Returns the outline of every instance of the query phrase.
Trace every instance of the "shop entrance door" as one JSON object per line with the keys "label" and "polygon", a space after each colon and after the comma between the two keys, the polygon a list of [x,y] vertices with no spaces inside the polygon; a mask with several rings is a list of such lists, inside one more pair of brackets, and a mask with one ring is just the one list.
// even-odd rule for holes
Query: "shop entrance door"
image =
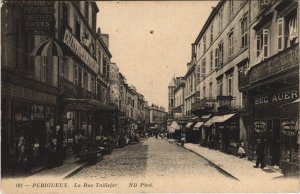
{"label": "shop entrance door", "polygon": [[32,136],[31,134],[32,140],[31,138],[32,150],[32,166],[33,168],[37,167],[42,166],[44,155],[45,157],[45,146],[47,137],[45,125],[45,120],[41,120],[32,120],[32,126],[31,124],[32,130],[31,129]]}
{"label": "shop entrance door", "polygon": [[276,165],[279,166],[280,156],[280,119],[273,119],[273,131],[272,148],[272,165]]}

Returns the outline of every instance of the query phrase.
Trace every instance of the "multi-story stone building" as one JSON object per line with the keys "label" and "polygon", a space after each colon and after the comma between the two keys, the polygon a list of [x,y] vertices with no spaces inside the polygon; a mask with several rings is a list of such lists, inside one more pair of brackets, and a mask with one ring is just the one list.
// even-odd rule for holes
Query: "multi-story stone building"
{"label": "multi-story stone building", "polygon": [[285,174],[299,174],[299,70],[299,10],[298,1],[290,0],[271,0],[269,1],[250,1],[251,10],[249,23],[250,23],[249,31],[250,37],[249,42],[250,48],[250,71],[240,74],[239,84],[239,88],[247,98],[247,117],[249,121],[248,126],[248,140],[249,144],[248,151],[248,155],[253,158],[257,139],[262,139],[265,143],[265,150],[266,160],[268,164],[280,166]]}
{"label": "multi-story stone building", "polygon": [[[108,41],[102,40],[102,35],[96,32],[96,15],[99,10],[95,2],[72,1],[54,2],[6,2],[4,6],[5,12],[2,12],[2,23],[3,27],[2,36],[2,80],[2,126],[3,130],[2,137],[4,150],[3,154],[8,159],[2,162],[5,167],[10,164],[17,166],[11,159],[18,156],[10,154],[19,152],[13,143],[24,140],[26,145],[39,144],[38,149],[34,149],[29,145],[28,150],[37,152],[28,157],[31,169],[42,166],[46,143],[49,139],[56,125],[60,125],[67,137],[67,148],[71,142],[75,131],[79,132],[86,136],[90,136],[93,130],[97,134],[103,132],[101,128],[106,129],[109,134],[113,129],[113,121],[109,120],[114,109],[106,104],[109,88],[108,72],[111,55],[108,49]],[[25,21],[32,14],[46,14],[44,13],[31,13],[32,8],[38,6],[46,7],[54,12],[46,12],[53,22],[48,23],[49,28],[30,28]],[[42,11],[47,9],[36,9]],[[109,114],[109,118],[104,116]]]}
{"label": "multi-story stone building", "polygon": [[[193,45],[195,54],[196,66],[196,77],[195,81],[196,85],[197,100],[192,106],[192,110],[194,114],[201,117],[212,113],[216,116],[209,122],[207,122],[202,130],[207,130],[206,137],[202,137],[207,139],[207,135],[212,128],[214,134],[220,136],[226,148],[232,144],[233,148],[240,139],[246,140],[246,130],[247,120],[238,112],[244,107],[243,100],[243,96],[238,89],[238,72],[247,70],[249,61],[249,30],[248,30],[250,18],[249,1],[244,1],[222,0],[218,4],[212,11],[202,29],[196,39]],[[219,118],[218,122],[214,122],[215,118]],[[227,130],[217,130],[222,128]]]}
{"label": "multi-story stone building", "polygon": [[194,103],[195,99],[195,88],[196,90],[195,81],[195,64],[193,60],[192,62],[188,63],[187,66],[188,70],[183,79],[185,84],[184,90],[184,115],[189,117],[192,116],[192,104]]}
{"label": "multi-story stone building", "polygon": [[167,128],[167,114],[168,114],[163,107],[160,107],[156,105],[152,104],[152,105],[147,107],[148,110],[149,108],[149,123],[150,129],[156,130],[154,131],[156,132],[165,131]]}
{"label": "multi-story stone building", "polygon": [[173,76],[169,84],[168,89],[168,115],[171,119],[173,116],[173,115],[172,111],[174,107],[175,102],[174,99],[174,90],[176,86],[176,78],[174,77]]}
{"label": "multi-story stone building", "polygon": [[110,103],[116,107],[120,110],[120,108],[121,108],[119,103],[120,101],[120,83],[119,70],[118,66],[114,63],[110,63],[109,73],[110,85]]}
{"label": "multi-story stone building", "polygon": [[185,94],[184,96],[185,88],[185,82],[181,81],[182,82],[178,85],[176,87],[174,91],[175,99],[175,105],[173,110],[174,118],[180,118],[185,116],[184,108],[185,102]]}

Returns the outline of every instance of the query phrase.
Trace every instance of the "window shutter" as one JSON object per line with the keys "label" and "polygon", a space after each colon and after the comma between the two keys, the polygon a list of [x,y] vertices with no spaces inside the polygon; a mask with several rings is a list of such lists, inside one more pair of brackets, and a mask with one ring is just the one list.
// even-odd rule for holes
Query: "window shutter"
{"label": "window shutter", "polygon": [[263,32],[263,57],[264,59],[269,57],[269,48],[270,44],[269,40],[270,42],[269,37],[269,31],[268,29],[264,29]]}
{"label": "window shutter", "polygon": [[278,51],[282,51],[284,49],[285,45],[284,30],[284,18],[279,18],[278,21]]}
{"label": "window shutter", "polygon": [[218,48],[216,48],[215,51],[215,66],[217,69],[218,65]]}
{"label": "window shutter", "polygon": [[260,35],[256,35],[256,46],[257,56],[258,58],[261,52],[261,39]]}
{"label": "window shutter", "polygon": [[78,69],[77,65],[75,65],[74,72],[74,84],[77,85],[78,85]]}
{"label": "window shutter", "polygon": [[200,65],[197,65],[196,68],[196,80],[197,84],[200,83],[200,76],[201,78],[200,69]]}

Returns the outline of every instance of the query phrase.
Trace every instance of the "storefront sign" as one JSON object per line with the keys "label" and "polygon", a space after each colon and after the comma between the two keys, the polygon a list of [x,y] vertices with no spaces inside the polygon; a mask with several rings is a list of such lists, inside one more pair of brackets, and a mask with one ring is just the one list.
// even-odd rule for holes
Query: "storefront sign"
{"label": "storefront sign", "polygon": [[2,84],[2,89],[1,91],[3,96],[10,98],[17,98],[35,102],[45,103],[56,104],[56,98],[55,96],[44,93],[34,90],[27,88],[25,88],[10,84]]}
{"label": "storefront sign", "polygon": [[288,100],[297,99],[299,95],[298,92],[299,91],[295,89],[293,90],[286,91],[284,92],[280,92],[269,95],[258,97],[255,98],[255,105],[261,104],[274,103],[275,103]]}
{"label": "storefront sign", "polygon": [[266,131],[266,123],[263,121],[255,121],[254,124],[254,131],[258,133],[262,133]]}
{"label": "storefront sign", "polygon": [[25,30],[36,35],[41,34],[48,34],[52,32],[54,32],[55,19],[54,14],[54,1],[24,1],[24,13],[23,17],[24,27]]}
{"label": "storefront sign", "polygon": [[278,54],[273,57],[262,62],[263,63],[256,66],[255,66],[251,69],[249,78],[250,82],[251,83],[271,76],[286,70],[295,66],[299,64],[299,47],[297,46],[293,46]]}
{"label": "storefront sign", "polygon": [[286,135],[293,136],[297,134],[298,134],[299,127],[298,120],[294,119],[296,120],[287,120],[282,122],[281,125],[282,133]]}
{"label": "storefront sign", "polygon": [[80,43],[72,34],[72,33],[67,30],[66,29],[63,42],[82,60],[86,65],[96,73],[98,73],[99,66],[97,62],[95,60],[83,47]]}

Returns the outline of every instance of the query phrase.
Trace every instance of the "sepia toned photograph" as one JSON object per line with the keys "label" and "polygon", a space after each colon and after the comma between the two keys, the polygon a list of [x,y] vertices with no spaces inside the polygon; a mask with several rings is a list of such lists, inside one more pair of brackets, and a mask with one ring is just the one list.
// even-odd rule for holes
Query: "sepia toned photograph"
{"label": "sepia toned photograph", "polygon": [[51,0],[45,1],[1,0],[1,192],[9,194],[22,193],[197,193],[300,193],[300,178],[299,83],[299,0],[232,0],[160,1],[75,1]]}

